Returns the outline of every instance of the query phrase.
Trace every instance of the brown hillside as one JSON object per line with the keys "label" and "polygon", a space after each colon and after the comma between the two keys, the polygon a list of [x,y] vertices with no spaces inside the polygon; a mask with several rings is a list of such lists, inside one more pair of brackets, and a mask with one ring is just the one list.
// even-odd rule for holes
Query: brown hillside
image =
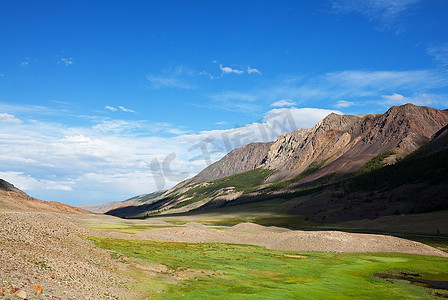
{"label": "brown hillside", "polygon": [[31,197],[22,191],[18,189],[8,182],[0,178],[0,207],[2,210],[13,211],[24,211],[47,212],[56,212],[70,214],[88,214],[88,212],[82,209],[73,207],[68,205],[53,201],[50,202],[44,201]]}

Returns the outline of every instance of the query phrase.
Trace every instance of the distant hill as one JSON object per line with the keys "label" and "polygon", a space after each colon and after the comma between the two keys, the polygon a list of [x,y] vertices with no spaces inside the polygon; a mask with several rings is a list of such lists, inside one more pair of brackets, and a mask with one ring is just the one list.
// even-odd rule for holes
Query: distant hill
{"label": "distant hill", "polygon": [[143,217],[156,214],[169,214],[193,211],[197,213],[230,206],[243,209],[249,203],[264,202],[263,209],[275,212],[281,211],[292,216],[301,215],[307,219],[322,222],[336,222],[391,215],[428,212],[448,209],[448,199],[447,172],[446,154],[448,147],[447,138],[448,111],[406,104],[392,107],[383,114],[374,114],[359,116],[330,114],[312,128],[298,130],[280,137],[273,143],[254,143],[232,151],[221,160],[205,169],[196,176],[179,184],[162,195],[142,205],[136,203],[111,210],[107,214],[123,217]]}
{"label": "distant hill", "polygon": [[146,194],[142,194],[122,201],[115,201],[109,202],[93,203],[78,205],[79,208],[87,210],[94,213],[105,213],[110,210],[117,209],[121,207],[136,205],[140,205],[149,201],[161,195],[167,191],[158,191]]}
{"label": "distant hill", "polygon": [[63,213],[72,214],[88,214],[88,212],[82,209],[74,207],[68,205],[53,201],[44,201],[31,197],[8,182],[0,178],[0,210],[17,211],[42,211]]}

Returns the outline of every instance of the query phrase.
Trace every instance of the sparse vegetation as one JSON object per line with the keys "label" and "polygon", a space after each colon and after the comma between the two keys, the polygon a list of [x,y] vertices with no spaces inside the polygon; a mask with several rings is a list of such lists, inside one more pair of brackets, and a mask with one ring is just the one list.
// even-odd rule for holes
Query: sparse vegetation
{"label": "sparse vegetation", "polygon": [[107,222],[96,222],[94,223],[89,223],[87,226],[91,229],[104,231],[115,232],[119,232],[124,233],[133,234],[154,228],[156,228],[173,227],[175,225],[169,226],[171,225],[158,225],[142,224],[122,223],[124,222],[119,223]]}
{"label": "sparse vegetation", "polygon": [[381,153],[372,159],[367,162],[362,168],[355,173],[357,175],[368,173],[386,166],[385,159],[395,154],[395,150],[391,149]]}
{"label": "sparse vegetation", "polygon": [[289,180],[287,180],[276,182],[270,185],[266,188],[263,190],[266,192],[270,192],[280,190],[289,186],[292,184],[301,180],[312,174],[321,168],[326,163],[328,159],[327,159],[320,162],[314,162],[309,165],[305,170],[295,177]]}
{"label": "sparse vegetation", "polygon": [[269,175],[273,173],[273,170],[271,170],[260,168],[258,168],[253,170],[236,174],[220,179],[215,180],[209,183],[205,183],[198,184],[181,195],[192,198],[179,203],[172,208],[179,208],[202,200],[208,197],[211,198],[217,196],[218,191],[228,188],[232,188],[233,191],[242,192],[245,194],[255,191],[258,186],[262,184]]}

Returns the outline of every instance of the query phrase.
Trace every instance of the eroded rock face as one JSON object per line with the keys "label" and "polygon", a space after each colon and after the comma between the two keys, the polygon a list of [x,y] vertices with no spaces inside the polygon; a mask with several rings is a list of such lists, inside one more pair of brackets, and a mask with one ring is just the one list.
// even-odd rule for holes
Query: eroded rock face
{"label": "eroded rock face", "polygon": [[273,182],[294,177],[303,171],[313,162],[326,162],[326,166],[311,176],[308,181],[316,179],[334,172],[345,173],[356,171],[370,159],[383,152],[390,149],[395,149],[399,156],[405,156],[429,141],[433,135],[448,123],[448,112],[426,107],[421,107],[410,104],[390,108],[385,114],[357,116],[330,114],[310,130],[301,130],[293,132],[279,138],[272,146],[262,167],[278,170],[270,177],[269,181]]}
{"label": "eroded rock face", "polygon": [[312,163],[316,161],[322,161],[331,158],[337,158],[349,144],[353,137],[347,131],[362,118],[355,116],[343,115],[339,115],[332,113],[322,120],[311,129],[296,131],[279,138],[270,150],[263,167],[279,170],[271,176],[270,181],[276,181],[295,176],[304,170]]}

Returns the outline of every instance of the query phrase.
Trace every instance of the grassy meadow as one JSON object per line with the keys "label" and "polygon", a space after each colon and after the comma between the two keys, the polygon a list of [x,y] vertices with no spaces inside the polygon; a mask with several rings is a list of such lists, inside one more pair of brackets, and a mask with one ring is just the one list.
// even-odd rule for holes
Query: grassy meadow
{"label": "grassy meadow", "polygon": [[163,299],[196,299],[200,298],[217,299],[436,299],[440,297],[448,297],[448,291],[431,289],[415,285],[403,280],[393,279],[382,279],[374,277],[374,273],[394,273],[402,271],[421,274],[421,279],[448,281],[448,258],[398,254],[371,254],[301,253],[271,250],[256,246],[213,243],[193,243],[165,242],[89,237],[99,247],[111,251],[111,256],[127,266],[116,271],[133,276],[137,282],[132,288],[142,293],[142,298]]}

